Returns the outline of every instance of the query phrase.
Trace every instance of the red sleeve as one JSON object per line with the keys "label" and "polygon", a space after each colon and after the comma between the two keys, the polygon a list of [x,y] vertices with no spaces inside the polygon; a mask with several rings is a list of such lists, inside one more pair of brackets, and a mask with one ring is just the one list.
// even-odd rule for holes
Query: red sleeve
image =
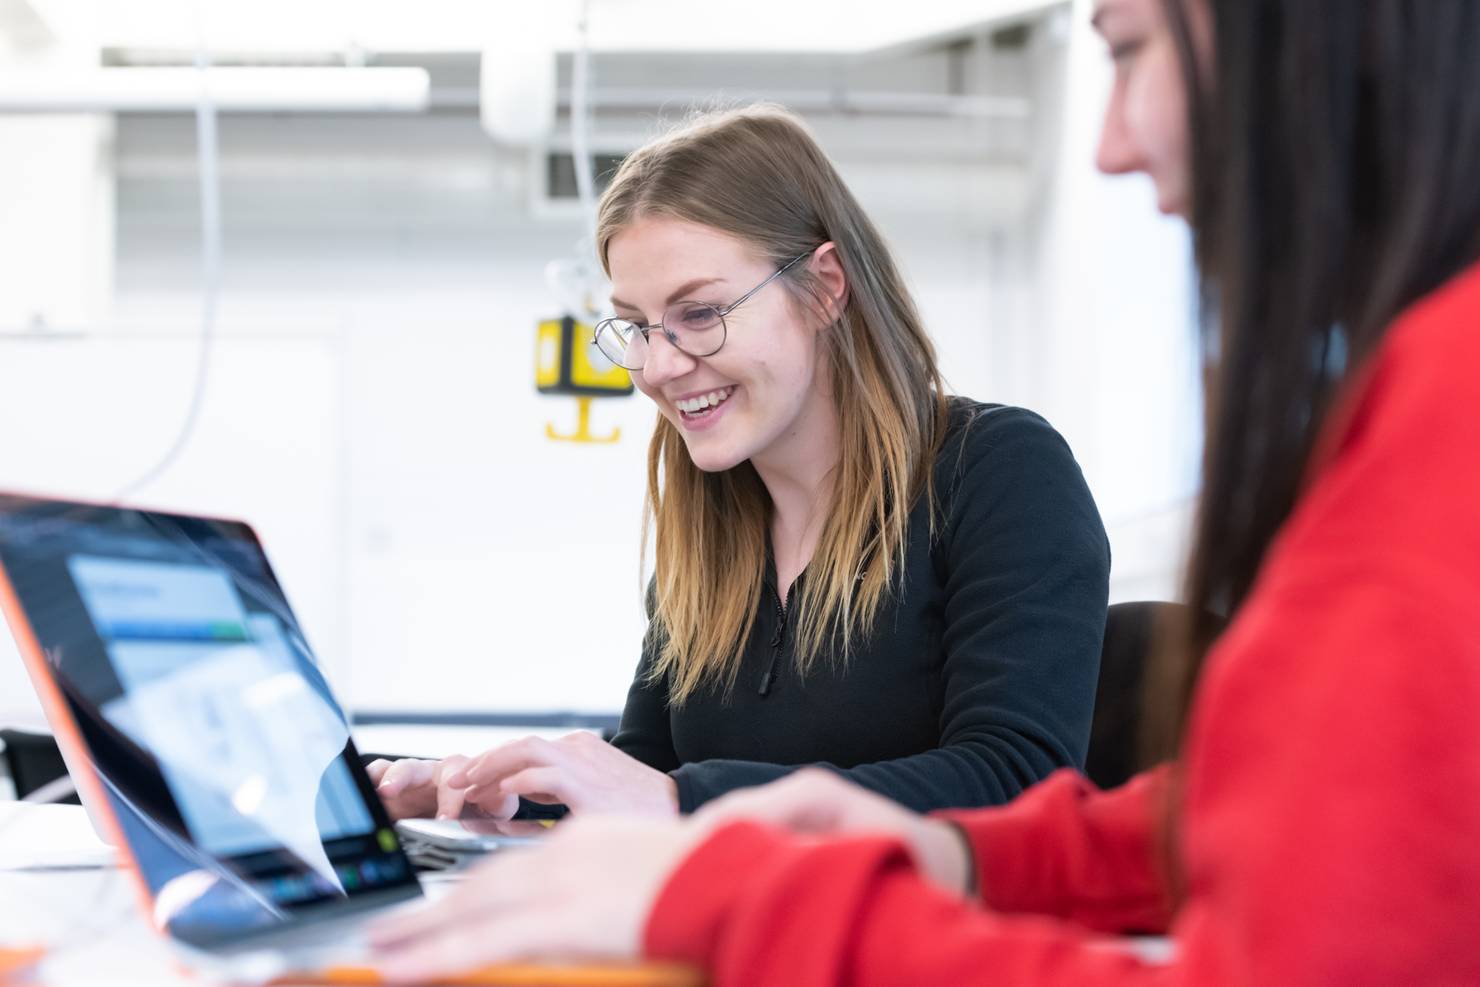
{"label": "red sleeve", "polygon": [[[1187,741],[1177,847],[1186,897],[1172,924],[1174,959],[1152,967],[1117,950],[1078,923],[985,911],[952,899],[914,875],[903,849],[888,841],[861,838],[814,846],[743,823],[717,832],[673,875],[648,919],[647,945],[652,954],[700,963],[723,984],[1030,984],[1367,985],[1480,983],[1480,725],[1480,276],[1478,271],[1428,302],[1394,329],[1339,431],[1327,437],[1316,478],[1268,555],[1257,584],[1202,672]],[[971,821],[989,895],[1001,906],[1040,908],[1099,925],[1146,905],[1154,870],[1116,857],[1150,838],[1146,800],[1125,791],[1095,797],[1058,778],[1022,808]],[[1113,901],[1124,880],[1126,904]]]}
{"label": "red sleeve", "polygon": [[753,824],[737,823],[720,830],[687,859],[665,887],[648,921],[645,946],[649,956],[704,966],[716,986],[761,984],[818,985],[976,984],[1093,987],[1097,984],[1162,983],[1165,970],[1142,962],[1105,939],[1094,941],[1084,932],[1050,919],[997,916],[947,894],[917,877],[904,846],[882,837],[811,843]]}
{"label": "red sleeve", "polygon": [[1002,913],[1030,913],[1063,918],[1102,932],[1165,933],[1171,918],[1172,900],[1164,870],[1163,822],[1168,816],[1172,772],[1169,766],[1141,775],[1114,791],[1101,792],[1075,771],[1060,771],[1006,807],[938,813],[963,827],[971,840],[982,899],[991,908]]}

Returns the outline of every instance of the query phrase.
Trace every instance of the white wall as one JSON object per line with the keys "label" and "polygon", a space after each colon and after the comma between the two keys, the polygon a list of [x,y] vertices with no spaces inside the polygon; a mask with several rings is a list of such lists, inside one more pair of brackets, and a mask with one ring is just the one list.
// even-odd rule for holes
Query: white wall
{"label": "white wall", "polygon": [[1095,172],[1093,158],[1111,72],[1102,44],[1089,27],[1092,0],[1077,0],[1035,35],[1037,153],[1034,174],[1041,183],[1021,227],[994,237],[994,284],[999,287],[993,321],[997,358],[992,363],[994,392],[1041,411],[1065,434],[1079,457],[1111,536],[1113,553],[1112,600],[1176,597],[1200,449],[1201,427],[1194,327],[1194,292],[1189,237],[1181,220],[1157,216],[1151,186],[1144,177],[1110,178]]}

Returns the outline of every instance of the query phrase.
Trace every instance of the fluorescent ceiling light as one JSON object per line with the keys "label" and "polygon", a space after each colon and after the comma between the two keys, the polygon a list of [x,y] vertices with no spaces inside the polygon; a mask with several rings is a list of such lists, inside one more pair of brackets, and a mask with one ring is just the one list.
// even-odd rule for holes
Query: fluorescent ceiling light
{"label": "fluorescent ceiling light", "polygon": [[430,78],[424,69],[395,67],[355,68],[255,68],[221,67],[205,70],[185,68],[105,68],[70,71],[0,69],[0,113],[135,112],[173,112],[194,110],[205,92],[218,110],[228,112],[415,112],[425,110],[429,103]]}

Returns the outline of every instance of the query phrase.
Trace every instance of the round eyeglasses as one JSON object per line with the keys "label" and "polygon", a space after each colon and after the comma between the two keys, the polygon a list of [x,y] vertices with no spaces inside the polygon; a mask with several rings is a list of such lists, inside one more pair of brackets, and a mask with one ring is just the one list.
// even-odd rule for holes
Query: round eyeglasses
{"label": "round eyeglasses", "polygon": [[812,253],[810,250],[790,260],[762,282],[727,306],[695,301],[679,301],[669,306],[659,324],[647,326],[623,318],[609,318],[597,323],[592,340],[602,354],[614,364],[630,371],[642,370],[648,357],[650,332],[657,330],[676,348],[692,357],[708,357],[718,352],[728,337],[725,317],[767,285]]}

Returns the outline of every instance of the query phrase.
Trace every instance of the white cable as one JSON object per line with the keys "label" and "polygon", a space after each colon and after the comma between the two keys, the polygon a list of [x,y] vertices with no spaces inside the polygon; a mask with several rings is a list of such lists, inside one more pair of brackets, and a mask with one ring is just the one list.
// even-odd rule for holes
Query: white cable
{"label": "white cable", "polygon": [[571,124],[572,157],[579,201],[586,221],[588,235],[594,245],[594,227],[596,200],[594,185],[594,162],[590,146],[590,91],[589,0],[581,0],[578,17],[578,35],[572,63]]}
{"label": "white cable", "polygon": [[205,41],[202,11],[204,0],[197,0],[194,7],[196,34],[195,67],[199,75],[200,88],[196,111],[197,151],[200,191],[201,229],[201,323],[199,355],[193,393],[185,419],[173,443],[155,465],[120,490],[113,500],[123,502],[154,482],[173,466],[187,447],[198,425],[206,393],[215,338],[221,262],[220,195],[218,166],[219,150],[216,106],[210,91],[210,58]]}
{"label": "white cable", "polygon": [[570,112],[572,163],[583,222],[583,239],[577,243],[577,270],[582,273],[587,290],[582,300],[588,316],[594,313],[596,291],[591,290],[597,278],[593,257],[596,247],[596,220],[595,163],[590,144],[590,79],[589,0],[581,0],[578,13],[577,42],[572,61],[571,101]]}
{"label": "white cable", "polygon": [[47,804],[61,801],[77,793],[76,785],[70,775],[65,774],[46,783],[17,800],[26,803]]}

